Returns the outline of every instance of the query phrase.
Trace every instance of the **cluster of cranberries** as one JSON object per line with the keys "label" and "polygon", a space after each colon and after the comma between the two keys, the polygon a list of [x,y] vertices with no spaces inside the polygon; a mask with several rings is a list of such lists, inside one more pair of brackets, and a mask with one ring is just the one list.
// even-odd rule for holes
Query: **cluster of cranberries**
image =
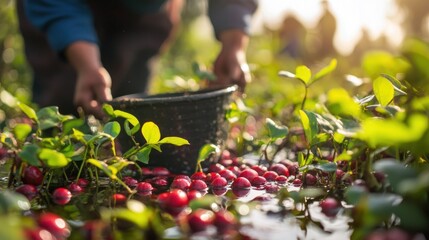
{"label": "cluster of cranberries", "polygon": [[71,228],[69,224],[61,217],[53,213],[45,212],[36,217],[37,224],[34,227],[25,229],[25,234],[28,239],[55,239],[59,240],[66,239],[70,236]]}

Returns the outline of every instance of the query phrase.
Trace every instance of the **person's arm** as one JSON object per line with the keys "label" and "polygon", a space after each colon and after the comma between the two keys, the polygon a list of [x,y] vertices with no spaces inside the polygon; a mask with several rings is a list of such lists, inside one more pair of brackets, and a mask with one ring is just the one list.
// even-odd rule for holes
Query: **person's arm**
{"label": "person's arm", "polygon": [[74,105],[82,107],[86,114],[93,114],[98,117],[101,117],[101,103],[112,98],[110,91],[111,83],[110,76],[101,64],[99,50],[97,43],[97,39],[92,20],[92,16],[89,8],[84,0],[26,0],[25,5],[26,13],[31,23],[37,27],[46,34],[51,47],[67,60],[74,68],[78,75],[74,97]]}
{"label": "person's arm", "polygon": [[248,36],[252,17],[257,8],[257,0],[209,0],[209,16],[214,29],[216,38],[221,42],[222,46],[221,50],[214,64],[214,72],[217,78],[215,82],[210,83],[210,87],[219,87],[237,84],[243,93],[246,84],[250,81],[250,73],[246,58],[246,50],[249,40]]}

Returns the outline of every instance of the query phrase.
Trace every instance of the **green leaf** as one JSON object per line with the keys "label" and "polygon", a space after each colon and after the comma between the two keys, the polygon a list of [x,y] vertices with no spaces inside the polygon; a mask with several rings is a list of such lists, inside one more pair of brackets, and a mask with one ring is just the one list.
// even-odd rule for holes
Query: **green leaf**
{"label": "green leaf", "polygon": [[121,117],[126,119],[134,126],[140,125],[139,124],[139,122],[137,118],[133,115],[129,113],[119,110],[114,110],[114,115],[117,117]]}
{"label": "green leaf", "polygon": [[373,90],[376,97],[379,103],[383,106],[387,106],[392,100],[394,96],[394,89],[393,85],[390,81],[383,77],[379,77],[373,81]]}
{"label": "green leaf", "polygon": [[301,65],[296,68],[295,77],[303,82],[307,87],[310,82],[311,78],[311,71],[307,66]]}
{"label": "green leaf", "polygon": [[318,72],[317,72],[311,80],[311,83],[313,83],[324,77],[335,70],[337,66],[337,61],[336,59],[332,59],[329,64],[329,65],[323,68]]}
{"label": "green leaf", "polygon": [[268,129],[268,133],[270,138],[273,139],[285,138],[286,137],[288,133],[288,129],[287,126],[281,126],[276,124],[272,119],[268,118],[266,118],[266,126]]}
{"label": "green leaf", "polygon": [[3,214],[15,212],[20,213],[20,212],[30,210],[31,206],[30,202],[28,201],[26,197],[22,195],[7,189],[6,190],[2,190],[0,193],[0,208],[1,214]]}
{"label": "green leaf", "polygon": [[326,172],[335,172],[337,169],[337,164],[333,162],[329,162],[327,163],[316,165],[316,168]]}
{"label": "green leaf", "polygon": [[116,169],[113,167],[111,167],[104,162],[100,161],[96,159],[88,159],[87,162],[100,169],[110,178],[113,180],[117,179],[116,172],[117,174],[117,169]]}
{"label": "green leaf", "polygon": [[27,116],[28,117],[33,120],[37,122],[38,122],[37,114],[36,113],[34,109],[25,104],[21,102],[19,102],[17,103],[19,107]]}
{"label": "green leaf", "polygon": [[87,140],[85,138],[85,134],[82,132],[78,130],[73,128],[73,132],[72,136],[77,140],[81,142],[86,144],[87,142]]}
{"label": "green leaf", "polygon": [[107,103],[103,104],[103,111],[108,115],[113,118],[117,117],[116,116],[114,112],[114,111],[113,107],[109,104],[105,104]]}
{"label": "green leaf", "polygon": [[75,119],[71,119],[63,122],[63,133],[62,135],[64,136],[68,134],[72,131],[73,128],[77,128],[81,126],[85,123],[85,121],[84,119],[76,118]]}
{"label": "green leaf", "polygon": [[179,137],[169,136],[171,137],[166,137],[160,140],[159,143],[161,144],[168,143],[176,146],[189,145],[190,143],[186,139]]}
{"label": "green leaf", "polygon": [[149,162],[149,156],[152,149],[151,147],[145,147],[135,154],[135,157],[138,159],[136,160],[145,164],[148,164]]}
{"label": "green leaf", "polygon": [[212,154],[221,152],[219,146],[212,144],[207,143],[200,148],[197,162],[201,162],[207,159]]}
{"label": "green leaf", "polygon": [[52,149],[42,148],[39,153],[39,157],[45,164],[47,166],[51,168],[59,168],[67,166],[70,161],[70,159],[66,158],[64,154],[55,150]]}
{"label": "green leaf", "polygon": [[49,106],[51,107],[45,107],[41,109],[37,112],[37,116],[39,120],[39,126],[41,130],[45,130],[54,127],[59,127],[62,122],[62,117],[58,111],[58,107],[54,106]]}
{"label": "green leaf", "polygon": [[114,138],[116,138],[119,134],[121,130],[121,126],[120,125],[117,121],[112,121],[114,122],[109,122],[105,124],[103,128],[103,132],[113,137]]}
{"label": "green leaf", "polygon": [[307,140],[310,145],[312,145],[313,141],[313,140],[318,133],[319,130],[318,127],[317,119],[315,114],[311,112],[304,110],[299,110],[299,113],[302,125],[303,125],[304,132]]}
{"label": "green leaf", "polygon": [[17,140],[23,142],[31,132],[32,131],[32,127],[30,125],[22,123],[18,123],[14,128],[13,131]]}
{"label": "green leaf", "polygon": [[127,207],[123,208],[103,209],[102,211],[102,215],[105,221],[111,221],[111,219],[116,219],[116,218],[124,220],[134,224],[141,229],[147,229],[149,224],[153,219],[153,213],[150,208],[146,208],[144,204],[137,200],[129,199],[126,203]]}
{"label": "green leaf", "polygon": [[329,89],[327,96],[327,101],[326,105],[328,109],[333,115],[340,116],[347,116],[358,117],[361,113],[361,109],[360,105],[356,102],[354,100],[344,88],[334,88],[330,90]]}
{"label": "green leaf", "polygon": [[141,129],[142,134],[148,144],[155,144],[159,141],[161,136],[159,128],[155,123],[151,122],[147,122],[145,123],[144,123]]}
{"label": "green leaf", "polygon": [[402,202],[401,204],[393,209],[394,214],[400,218],[401,226],[405,228],[405,229],[409,229],[415,231],[420,231],[423,229],[427,229],[427,226],[429,226],[429,220],[427,216],[423,210],[422,212],[423,206],[419,206],[412,202]]}
{"label": "green leaf", "polygon": [[393,190],[396,191],[398,190],[401,183],[406,180],[413,179],[417,178],[418,175],[416,170],[414,168],[408,167],[407,167],[401,163],[394,159],[383,159],[374,163],[374,167],[373,167],[375,171],[379,171],[385,173],[387,176],[388,181],[391,185]]}
{"label": "green leaf", "polygon": [[26,144],[28,145],[24,145],[22,149],[18,154],[18,155],[22,160],[26,162],[30,165],[35,166],[41,166],[41,162],[39,160],[37,156],[37,154],[39,150],[40,149],[38,145],[34,144]]}

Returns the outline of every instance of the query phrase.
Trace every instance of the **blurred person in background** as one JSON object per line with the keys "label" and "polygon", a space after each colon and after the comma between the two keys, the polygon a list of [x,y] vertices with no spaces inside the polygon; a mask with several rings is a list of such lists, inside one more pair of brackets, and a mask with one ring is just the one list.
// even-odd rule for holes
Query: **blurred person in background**
{"label": "blurred person in background", "polygon": [[[40,0],[36,1],[26,0],[16,0],[20,30],[24,40],[26,57],[33,71],[33,100],[39,107],[58,106],[61,113],[68,114],[75,114],[80,106],[86,114],[92,114],[98,117],[102,116],[101,104],[116,97],[137,92],[146,92],[150,75],[150,60],[161,53],[174,35],[174,31],[180,22],[180,16],[184,1],[180,0],[102,0]],[[213,71],[217,78],[215,82],[211,83],[211,87],[221,87],[236,84],[243,90],[250,77],[245,51],[248,44],[251,18],[257,8],[257,0],[208,0],[208,15],[214,28],[215,36],[222,46],[213,66]]]}

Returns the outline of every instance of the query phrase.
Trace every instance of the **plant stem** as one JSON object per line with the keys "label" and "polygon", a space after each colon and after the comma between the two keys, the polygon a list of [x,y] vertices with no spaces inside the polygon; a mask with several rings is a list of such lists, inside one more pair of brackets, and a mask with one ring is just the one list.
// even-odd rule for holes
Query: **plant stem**
{"label": "plant stem", "polygon": [[304,96],[301,106],[301,110],[304,110],[305,103],[307,98],[308,88],[308,86],[305,86],[304,91]]}

